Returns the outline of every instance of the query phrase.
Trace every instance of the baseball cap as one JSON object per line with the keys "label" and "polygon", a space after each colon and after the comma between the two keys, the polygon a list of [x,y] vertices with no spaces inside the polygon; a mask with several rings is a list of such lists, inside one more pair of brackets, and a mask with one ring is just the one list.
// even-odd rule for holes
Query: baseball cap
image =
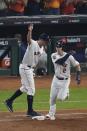
{"label": "baseball cap", "polygon": [[62,48],[62,42],[61,41],[57,41],[56,46],[58,48]]}
{"label": "baseball cap", "polygon": [[49,41],[49,35],[45,33],[42,33],[39,37],[39,39],[41,39],[45,41]]}

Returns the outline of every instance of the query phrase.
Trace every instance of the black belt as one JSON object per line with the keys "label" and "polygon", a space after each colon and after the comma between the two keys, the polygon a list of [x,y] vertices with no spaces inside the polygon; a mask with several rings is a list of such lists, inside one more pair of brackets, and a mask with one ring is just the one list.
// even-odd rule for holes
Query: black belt
{"label": "black belt", "polygon": [[60,80],[67,80],[69,78],[64,78],[56,76],[57,79]]}
{"label": "black belt", "polygon": [[[34,69],[35,68],[29,65],[26,65],[27,67],[32,68]],[[22,62],[21,64],[23,64]]]}
{"label": "black belt", "polygon": [[26,66],[33,69],[35,68],[29,65]]}
{"label": "black belt", "polygon": [[32,68],[31,66],[27,65],[27,67]]}

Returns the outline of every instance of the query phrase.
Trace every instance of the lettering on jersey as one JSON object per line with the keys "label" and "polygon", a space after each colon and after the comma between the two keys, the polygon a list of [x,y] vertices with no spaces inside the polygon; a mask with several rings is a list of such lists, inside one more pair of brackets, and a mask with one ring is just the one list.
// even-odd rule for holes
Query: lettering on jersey
{"label": "lettering on jersey", "polygon": [[34,52],[34,55],[39,55],[41,53],[39,52]]}
{"label": "lettering on jersey", "polygon": [[54,54],[53,59],[56,59],[56,56]]}

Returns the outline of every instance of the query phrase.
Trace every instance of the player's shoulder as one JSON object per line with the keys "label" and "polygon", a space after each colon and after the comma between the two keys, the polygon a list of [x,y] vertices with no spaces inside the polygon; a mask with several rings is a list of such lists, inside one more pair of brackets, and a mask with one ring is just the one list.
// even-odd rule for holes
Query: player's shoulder
{"label": "player's shoulder", "polygon": [[38,41],[36,41],[32,39],[31,40],[31,45],[29,46],[35,47],[39,46],[37,42]]}
{"label": "player's shoulder", "polygon": [[69,58],[74,58],[74,56],[73,55],[69,53]]}
{"label": "player's shoulder", "polygon": [[51,56],[56,56],[57,55],[56,51],[55,53],[52,53]]}
{"label": "player's shoulder", "polygon": [[51,56],[53,59],[56,59],[57,53],[55,52],[56,53],[52,53]]}
{"label": "player's shoulder", "polygon": [[38,44],[37,41],[32,39],[32,41],[31,39],[32,44]]}
{"label": "player's shoulder", "polygon": [[67,55],[70,57],[72,57],[74,56],[70,53],[64,52],[64,56]]}
{"label": "player's shoulder", "polygon": [[76,61],[75,57],[71,54],[69,54],[69,60],[72,61]]}
{"label": "player's shoulder", "polygon": [[68,60],[70,60],[74,59],[73,55],[70,53],[64,52],[64,56],[68,56]]}

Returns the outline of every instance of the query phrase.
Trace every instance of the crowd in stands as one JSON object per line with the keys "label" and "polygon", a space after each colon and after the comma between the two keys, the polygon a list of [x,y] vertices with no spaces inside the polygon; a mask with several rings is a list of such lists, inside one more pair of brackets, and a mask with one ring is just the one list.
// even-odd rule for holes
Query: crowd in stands
{"label": "crowd in stands", "polygon": [[23,15],[27,16],[38,15],[54,15],[65,14],[63,15],[72,14],[87,14],[87,0],[0,0],[0,16],[19,16]]}

